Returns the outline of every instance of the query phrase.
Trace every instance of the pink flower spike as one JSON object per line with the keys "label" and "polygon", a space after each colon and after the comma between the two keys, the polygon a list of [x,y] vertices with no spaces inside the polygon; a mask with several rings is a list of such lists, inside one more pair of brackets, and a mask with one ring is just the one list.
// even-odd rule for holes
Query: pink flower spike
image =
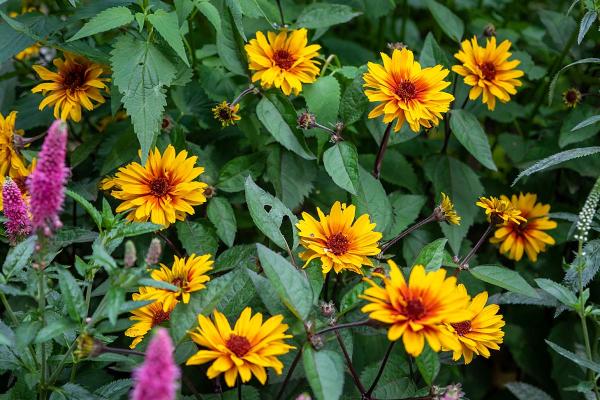
{"label": "pink flower spike", "polygon": [[2,195],[4,215],[7,219],[5,223],[6,232],[10,242],[13,246],[32,233],[32,228],[26,205],[21,192],[17,184],[11,178],[6,177],[2,190]]}
{"label": "pink flower spike", "polygon": [[68,133],[66,122],[57,119],[49,129],[39,154],[36,167],[27,180],[30,196],[30,207],[33,228],[42,232],[47,236],[51,235],[54,230],[62,226],[59,216],[64,200],[64,190],[69,174],[69,169],[65,166],[66,150]]}
{"label": "pink flower spike", "polygon": [[146,350],[145,362],[133,372],[134,388],[130,397],[131,400],[175,400],[178,386],[178,380],[180,376],[180,371],[174,360],[173,355],[174,349],[171,339],[167,330],[163,328],[158,328],[155,333]]}

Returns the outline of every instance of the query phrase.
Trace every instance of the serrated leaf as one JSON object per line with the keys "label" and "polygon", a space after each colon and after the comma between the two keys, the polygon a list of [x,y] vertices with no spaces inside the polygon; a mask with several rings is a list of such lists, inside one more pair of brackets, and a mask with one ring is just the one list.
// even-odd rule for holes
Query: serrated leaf
{"label": "serrated leaf", "polygon": [[426,37],[419,58],[419,62],[423,68],[428,67],[432,67],[436,65],[442,65],[446,67],[450,67],[450,63],[446,54],[441,48],[435,39],[432,33],[430,31]]}
{"label": "serrated leaf", "polygon": [[323,160],[324,166],[327,172],[332,179],[338,186],[354,195],[358,194],[359,183],[358,154],[354,145],[345,141],[343,141],[336,144],[325,151],[323,155]]}
{"label": "serrated leaf", "polygon": [[437,353],[432,350],[429,346],[425,346],[422,353],[417,357],[415,361],[418,369],[420,373],[427,385],[431,385],[434,381],[440,370],[440,362]]}
{"label": "serrated leaf", "polygon": [[114,82],[122,95],[122,101],[132,120],[133,126],[141,146],[142,165],[146,160],[150,149],[156,138],[161,126],[164,108],[166,104],[165,88],[171,84],[176,75],[176,67],[152,43],[135,39],[126,35],[118,37],[111,55],[111,62]]}
{"label": "serrated leaf", "polygon": [[434,19],[446,35],[457,42],[460,42],[464,33],[464,24],[461,19],[445,6],[433,0],[426,0],[427,6],[432,14]]}
{"label": "serrated leaf", "polygon": [[357,206],[357,216],[363,214],[369,214],[372,222],[376,223],[375,231],[384,233],[391,222],[392,214],[392,210],[390,202],[384,189],[380,181],[375,178],[363,168],[359,166],[359,179],[360,183],[358,193],[352,196],[352,202]]}
{"label": "serrated leaf", "polygon": [[484,265],[469,269],[471,274],[476,278],[484,282],[486,282],[513,292],[529,296],[535,298],[539,298],[539,296],[535,290],[518,272],[502,267],[490,265]]}
{"label": "serrated leaf", "polygon": [[207,216],[216,228],[217,234],[222,241],[229,247],[233,246],[237,229],[237,223],[233,209],[228,201],[222,197],[215,197],[210,200],[207,209]]}
{"label": "serrated leaf", "polygon": [[75,279],[68,270],[62,269],[58,270],[59,281],[58,281],[63,301],[65,302],[67,311],[72,320],[79,322],[86,312],[86,306],[81,288]]}
{"label": "serrated leaf", "polygon": [[479,122],[475,116],[466,110],[459,109],[457,110],[452,110],[450,118],[450,125],[453,133],[460,143],[484,166],[494,171],[498,170],[492,158],[491,150],[489,142],[485,133]]}
{"label": "serrated leaf", "polygon": [[216,44],[218,53],[222,63],[228,70],[238,75],[246,75],[246,63],[242,61],[243,54],[241,49],[238,44],[233,24],[234,24],[230,9],[226,9],[222,15],[221,22],[221,29],[217,30]]}
{"label": "serrated leaf", "polygon": [[580,27],[577,40],[578,44],[580,44],[592,25],[597,19],[598,15],[596,11],[590,10],[586,12],[586,13],[582,19],[581,24],[580,22]]}
{"label": "serrated leaf", "polygon": [[101,12],[84,24],[84,26],[66,42],[70,42],[76,40],[99,33],[111,30],[130,23],[133,21],[133,15],[127,7],[112,7]]}
{"label": "serrated leaf", "polygon": [[245,179],[250,175],[254,180],[262,173],[265,167],[265,158],[263,153],[255,153],[253,154],[240,156],[228,161],[222,168],[219,173],[219,178],[217,184],[217,188],[226,192],[236,192],[244,190]]}
{"label": "serrated leaf", "polygon": [[553,400],[552,397],[536,387],[526,383],[522,382],[511,382],[504,385],[518,400]]}
{"label": "serrated leaf", "polygon": [[297,27],[302,27],[310,29],[326,28],[335,25],[344,23],[349,21],[360,14],[359,12],[354,12],[350,6],[339,4],[313,3],[303,9],[302,13],[298,17],[296,23]]}
{"label": "serrated leaf", "polygon": [[548,104],[551,105],[552,103],[555,88],[558,78],[563,71],[577,65],[583,64],[596,63],[594,64],[600,63],[600,58],[584,58],[586,59],[581,59],[567,65],[560,69],[553,77],[549,86],[548,95]]}
{"label": "serrated leaf", "polygon": [[69,189],[65,189],[65,194],[69,196],[83,207],[90,216],[98,228],[101,229],[102,227],[102,216],[100,212],[87,200],[77,193]]}
{"label": "serrated leaf", "polygon": [[188,255],[193,253],[198,255],[207,254],[215,255],[218,247],[218,243],[214,232],[210,226],[205,226],[202,222],[182,221],[176,224],[177,235]]}
{"label": "serrated leaf", "polygon": [[34,252],[35,248],[36,238],[32,236],[16,245],[16,246],[10,249],[3,263],[2,270],[7,279],[15,273],[24,269],[29,263]]}
{"label": "serrated leaf", "polygon": [[339,112],[342,122],[347,126],[352,124],[360,120],[365,112],[369,103],[368,99],[364,93],[363,84],[363,79],[362,74],[358,74],[354,79],[347,87],[344,91],[339,108]]}
{"label": "serrated leaf", "polygon": [[41,329],[38,332],[34,341],[34,343],[39,343],[46,342],[64,333],[68,329],[72,328],[74,325],[69,321],[65,319],[59,319],[49,323]]}
{"label": "serrated leaf", "polygon": [[305,345],[302,358],[307,379],[317,400],[338,400],[342,394],[344,382],[344,363],[341,357],[338,353],[328,350],[314,351],[310,345]]}
{"label": "serrated leaf", "polygon": [[578,301],[576,294],[566,287],[549,279],[539,278],[535,280],[537,285],[543,290],[554,297],[563,304],[571,308],[573,308]]}
{"label": "serrated leaf", "polygon": [[315,114],[318,122],[328,127],[335,123],[337,119],[340,103],[341,91],[340,84],[333,75],[319,77],[314,83],[303,86],[303,95],[306,101],[308,111]]}
{"label": "serrated leaf", "polygon": [[215,29],[217,33],[221,31],[221,18],[219,12],[215,6],[208,1],[204,0],[196,0],[194,3],[196,7],[209,21]]}
{"label": "serrated leaf", "polygon": [[384,236],[384,239],[388,240],[398,235],[417,219],[426,201],[426,197],[421,195],[417,195],[403,194],[399,192],[394,192],[389,197],[392,208],[393,219],[390,225]]}
{"label": "serrated leaf", "polygon": [[568,359],[576,364],[580,366],[588,369],[596,373],[600,373],[600,364],[599,364],[572,352],[548,340],[544,341],[555,351],[562,356]]}
{"label": "serrated leaf", "polygon": [[571,131],[575,131],[579,129],[584,128],[593,124],[600,122],[600,115],[595,115],[588,118],[587,118],[574,126],[571,130]]}
{"label": "serrated leaf", "polygon": [[421,251],[417,257],[413,265],[423,265],[427,271],[435,271],[439,269],[442,265],[444,257],[445,250],[445,246],[448,240],[444,238],[438,239],[433,242],[426,245]]}
{"label": "serrated leaf", "polygon": [[156,12],[147,16],[148,20],[163,38],[175,52],[185,63],[189,67],[190,65],[186,54],[177,16],[176,12],[170,12],[168,13],[162,10],[157,10]]}

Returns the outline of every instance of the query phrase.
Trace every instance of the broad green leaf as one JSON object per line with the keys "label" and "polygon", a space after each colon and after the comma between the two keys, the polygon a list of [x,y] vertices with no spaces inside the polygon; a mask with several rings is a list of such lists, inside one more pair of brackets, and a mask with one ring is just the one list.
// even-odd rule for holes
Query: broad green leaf
{"label": "broad green leaf", "polygon": [[590,370],[596,373],[600,373],[600,364],[597,363],[572,352],[548,340],[544,341],[555,351],[562,356],[568,359],[578,365],[582,367]]}
{"label": "broad green leaf", "polygon": [[84,26],[74,35],[66,41],[68,42],[76,40],[99,33],[111,30],[130,23],[133,21],[133,15],[129,9],[121,6],[122,7],[115,7],[109,8],[101,12],[84,24]]}
{"label": "broad green leaf", "polygon": [[360,281],[344,294],[340,302],[340,313],[344,314],[359,306],[362,300],[358,297],[363,294],[364,290],[371,286],[366,282]]}
{"label": "broad green leaf", "polygon": [[315,162],[306,160],[291,152],[287,151],[279,146],[272,146],[267,159],[267,166],[266,179],[273,184],[277,197],[291,210],[295,209],[301,205],[305,198],[307,198],[314,189],[314,182],[317,176],[317,168]]}
{"label": "broad green leaf", "polygon": [[216,228],[217,234],[222,241],[229,247],[233,246],[237,229],[237,223],[233,209],[229,202],[224,197],[215,197],[209,201],[207,209],[207,216]]}
{"label": "broad green leaf", "polygon": [[78,322],[85,316],[86,308],[82,290],[78,283],[69,271],[65,269],[59,268],[58,271],[59,280],[58,281],[63,301],[64,301],[67,311],[72,320]]}
{"label": "broad green leaf", "polygon": [[372,222],[376,223],[375,231],[384,233],[392,220],[392,210],[390,202],[384,189],[380,181],[375,178],[368,172],[359,166],[359,179],[360,183],[357,194],[352,196],[352,200],[357,208],[357,216],[363,214],[369,214]]}
{"label": "broad green leaf", "polygon": [[221,16],[221,29],[217,30],[216,46],[221,61],[228,70],[238,75],[245,75],[247,70],[246,63],[243,59],[243,53],[237,38],[232,15],[230,9],[226,9]]}
{"label": "broad green leaf", "polygon": [[313,302],[313,292],[310,284],[305,274],[299,271],[283,257],[264,246],[257,243],[257,251],[263,270],[278,294],[282,303],[300,320],[305,320],[308,316],[311,310]]}
{"label": "broad green leaf", "polygon": [[580,22],[580,27],[577,40],[578,44],[581,44],[585,36],[594,22],[598,19],[598,15],[596,11],[588,10],[582,19],[581,24]]}
{"label": "broad green leaf", "polygon": [[311,388],[317,400],[338,400],[342,394],[344,383],[344,363],[340,355],[333,351],[327,350],[315,351],[311,346],[306,344],[302,355],[305,373]]}
{"label": "broad green leaf", "polygon": [[260,275],[253,271],[246,269],[245,271],[254,285],[256,291],[261,300],[271,315],[275,315],[279,314],[283,315],[285,319],[292,321],[297,317],[282,303],[274,285],[264,275]]}
{"label": "broad green leaf", "polygon": [[169,86],[176,75],[176,67],[152,43],[135,39],[130,36],[124,35],[117,38],[111,56],[111,64],[114,82],[123,96],[122,101],[131,119],[141,147],[142,164],[145,163],[148,153],[156,138],[161,126],[164,108],[166,103],[165,87]]}
{"label": "broad green leaf", "polygon": [[95,390],[94,394],[107,399],[117,399],[127,395],[131,388],[133,382],[132,379],[118,379],[104,385]]}
{"label": "broad green leaf", "polygon": [[252,153],[254,154],[245,155],[237,157],[227,162],[222,168],[219,174],[219,178],[217,184],[217,188],[226,192],[236,192],[244,190],[245,179],[250,175],[254,180],[262,173],[265,167],[265,158],[263,153]]}
{"label": "broad green leaf", "polygon": [[534,280],[538,286],[543,290],[551,295],[563,304],[571,308],[573,308],[578,301],[576,294],[566,287],[549,279],[541,278]]}
{"label": "broad green leaf", "polygon": [[464,33],[464,25],[461,19],[445,6],[433,0],[426,0],[426,3],[435,20],[445,34],[450,38],[457,42],[460,42]]}
{"label": "broad green leaf", "polygon": [[350,6],[339,4],[313,3],[303,9],[302,13],[298,17],[295,25],[300,28],[304,27],[310,29],[326,28],[335,25],[344,23],[349,21],[361,13],[354,12]]}
{"label": "broad green leaf", "polygon": [[445,250],[445,246],[448,240],[444,238],[438,239],[433,242],[428,244],[422,249],[414,263],[414,265],[423,265],[427,271],[435,271],[439,269],[442,265],[444,257]]}
{"label": "broad green leaf", "polygon": [[196,7],[209,21],[212,24],[218,34],[221,30],[221,18],[219,12],[215,6],[211,4],[208,0],[196,0],[194,3]]}
{"label": "broad green leaf", "polygon": [[70,329],[74,327],[73,323],[65,319],[59,319],[49,323],[41,329],[38,332],[34,341],[34,343],[41,343],[46,342],[64,333],[68,329]]}
{"label": "broad green leaf", "polygon": [[151,278],[143,278],[138,281],[139,286],[147,286],[166,290],[175,292],[179,291],[179,287],[168,282],[155,280]]}
{"label": "broad green leaf", "polygon": [[241,245],[236,245],[226,250],[219,254],[215,261],[214,268],[210,273],[223,272],[233,269],[241,268],[245,267],[251,269],[255,268],[257,259],[256,248],[254,244],[245,244]]}
{"label": "broad green leaf", "polygon": [[215,233],[211,227],[200,222],[186,221],[181,221],[176,224],[177,235],[187,253],[201,255],[206,254],[210,254],[214,256],[218,248],[218,244]]}
{"label": "broad green leaf", "polygon": [[343,141],[336,144],[325,151],[323,155],[323,160],[324,166],[327,172],[332,179],[338,186],[354,195],[358,195],[359,181],[358,154],[354,145],[345,141]]}
{"label": "broad green leaf", "polygon": [[447,68],[450,67],[450,63],[446,54],[443,49],[441,49],[439,45],[435,39],[433,34],[429,32],[426,37],[419,58],[419,62],[423,68],[428,67],[432,67],[436,65],[442,65]]}
{"label": "broad green leaf", "polygon": [[522,382],[511,382],[504,385],[518,400],[553,400],[553,398],[541,390],[536,387],[526,383]]}
{"label": "broad green leaf", "polygon": [[[593,118],[597,117],[597,111],[596,109],[585,104],[582,104],[569,112],[563,120],[560,130],[559,138],[558,142],[560,147],[563,148],[571,144],[581,142],[597,135],[600,131],[600,125],[593,124]],[[573,128],[580,124],[583,120],[583,126],[576,130]],[[591,120],[592,119],[591,123],[586,122]]]}
{"label": "broad green leaf", "polygon": [[571,131],[575,131],[579,129],[584,128],[595,123],[600,122],[600,115],[595,115],[588,118],[587,118],[576,125],[571,129]]}
{"label": "broad green leaf", "polygon": [[513,292],[518,293],[535,298],[539,298],[538,294],[535,290],[518,272],[502,267],[490,265],[484,265],[469,269],[471,273],[475,278]]}
{"label": "broad green leaf", "polygon": [[157,10],[156,12],[147,16],[148,20],[163,38],[175,52],[185,63],[188,67],[190,65],[186,53],[181,33],[179,28],[179,24],[176,12],[170,12],[168,13],[162,10]]}
{"label": "broad green leaf", "polygon": [[[246,200],[251,217],[258,229],[282,249],[289,251],[295,249],[298,244],[297,230],[295,226],[298,221],[295,215],[278,199],[274,197],[256,185],[250,176],[246,179],[245,190]],[[281,231],[285,216],[287,218],[291,228],[292,240],[291,247]]]}
{"label": "broad green leaf", "polygon": [[434,381],[440,370],[440,363],[437,352],[434,352],[428,345],[424,347],[423,351],[416,359],[416,364],[419,371],[424,380],[428,385],[432,385]]}
{"label": "broad green leaf", "polygon": [[330,127],[336,122],[340,105],[340,101],[341,93],[340,84],[334,76],[329,75],[320,77],[313,83],[303,87],[303,96],[306,101],[308,111],[315,114],[317,121],[323,125]]}
{"label": "broad green leaf", "polygon": [[225,0],[225,4],[226,4],[231,14],[233,20],[238,32],[241,36],[244,41],[248,40],[245,35],[245,32],[243,24],[243,18],[242,20],[243,14],[242,8],[239,0]]}
{"label": "broad green leaf", "polygon": [[347,126],[353,124],[361,119],[367,109],[368,103],[368,99],[364,93],[363,84],[363,79],[362,74],[358,74],[351,83],[344,91],[340,104],[339,111],[340,117],[343,123]]}
{"label": "broad green leaf", "polygon": [[65,189],[65,194],[66,194],[82,206],[90,216],[98,228],[101,229],[102,227],[102,216],[100,212],[87,200],[77,193],[69,189]]}
{"label": "broad green leaf", "polygon": [[311,160],[315,159],[315,156],[308,151],[300,142],[292,130],[279,111],[267,97],[263,97],[259,102],[256,109],[258,119],[260,120],[272,136],[282,145],[287,149],[297,154],[304,159]]}
{"label": "broad green leaf", "polygon": [[492,158],[490,145],[487,137],[484,131],[476,117],[466,110],[459,109],[457,110],[452,110],[450,118],[450,124],[452,131],[460,143],[484,166],[494,171],[498,170]]}
{"label": "broad green leaf", "polygon": [[[51,395],[49,400],[100,400],[103,398],[93,395],[85,388],[77,384],[71,383],[67,383],[60,387],[54,387]],[[70,0],[72,4],[74,0]]]}
{"label": "broad green leaf", "polygon": [[427,200],[425,196],[420,195],[402,194],[399,192],[394,192],[389,197],[392,208],[392,221],[387,231],[384,236],[386,240],[391,239],[399,234],[411,225],[415,221],[416,221],[424,205]]}
{"label": "broad green leaf", "polygon": [[544,170],[570,160],[595,154],[600,152],[600,146],[592,146],[594,147],[577,148],[568,150],[558,153],[536,162],[533,165],[519,173],[513,182],[511,186],[513,186],[522,178]]}

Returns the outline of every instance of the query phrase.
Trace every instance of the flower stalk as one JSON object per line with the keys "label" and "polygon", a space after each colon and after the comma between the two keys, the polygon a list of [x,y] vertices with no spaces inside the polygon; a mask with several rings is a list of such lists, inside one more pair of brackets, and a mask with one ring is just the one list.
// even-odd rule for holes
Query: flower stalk
{"label": "flower stalk", "polygon": [[373,172],[373,176],[377,179],[379,179],[381,171],[383,159],[385,152],[387,148],[391,132],[392,126],[392,122],[390,122],[386,128],[377,154],[374,166]]}

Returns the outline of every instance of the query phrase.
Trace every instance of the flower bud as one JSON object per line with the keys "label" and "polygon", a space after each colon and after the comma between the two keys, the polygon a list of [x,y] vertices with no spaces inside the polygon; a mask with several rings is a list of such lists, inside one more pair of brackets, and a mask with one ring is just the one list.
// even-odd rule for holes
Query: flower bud
{"label": "flower bud", "polygon": [[134,266],[137,260],[136,248],[134,243],[130,240],[128,240],[125,244],[125,249],[123,263],[124,261],[124,266],[125,268],[129,268]]}
{"label": "flower bud", "polygon": [[147,254],[145,260],[146,264],[151,265],[155,265],[159,263],[162,252],[162,248],[161,241],[157,238],[153,238],[148,249]]}
{"label": "flower bud", "polygon": [[314,114],[307,112],[303,112],[298,116],[297,120],[297,124],[299,128],[306,130],[314,128],[316,123],[316,119]]}

